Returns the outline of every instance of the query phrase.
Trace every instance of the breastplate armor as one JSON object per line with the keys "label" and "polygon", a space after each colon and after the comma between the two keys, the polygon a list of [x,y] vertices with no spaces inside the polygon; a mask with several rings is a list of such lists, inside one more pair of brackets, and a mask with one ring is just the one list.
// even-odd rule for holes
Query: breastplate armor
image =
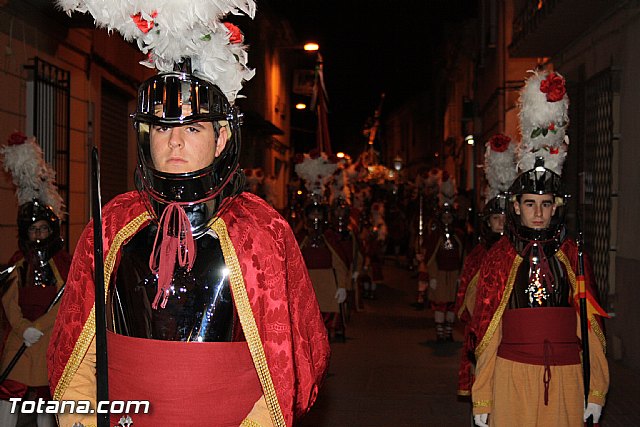
{"label": "breastplate armor", "polygon": [[189,271],[177,265],[174,272],[170,296],[165,308],[153,309],[151,306],[157,291],[157,278],[149,269],[149,259],[157,229],[155,225],[151,224],[139,232],[121,248],[121,257],[116,271],[113,276],[115,281],[109,288],[107,303],[110,330],[119,334],[134,337],[173,341],[198,342],[216,342],[236,340],[234,334],[238,322],[232,298],[228,273],[219,241],[212,233],[201,234],[196,240],[197,254],[193,268]]}
{"label": "breastplate armor", "polygon": [[528,296],[527,289],[530,282],[530,274],[532,274],[529,262],[526,258],[519,267],[515,280],[513,290],[510,297],[509,308],[563,307],[570,307],[570,285],[564,271],[563,265],[556,256],[548,258],[549,266],[553,279],[553,283],[552,288],[543,301],[537,302],[531,302]]}

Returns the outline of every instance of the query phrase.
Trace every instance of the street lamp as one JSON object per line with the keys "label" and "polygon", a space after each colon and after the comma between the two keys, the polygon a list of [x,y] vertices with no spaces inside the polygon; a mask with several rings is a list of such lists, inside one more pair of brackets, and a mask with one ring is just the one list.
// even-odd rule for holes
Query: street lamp
{"label": "street lamp", "polygon": [[306,51],[319,51],[319,44],[314,42],[308,42],[304,44],[303,49]]}

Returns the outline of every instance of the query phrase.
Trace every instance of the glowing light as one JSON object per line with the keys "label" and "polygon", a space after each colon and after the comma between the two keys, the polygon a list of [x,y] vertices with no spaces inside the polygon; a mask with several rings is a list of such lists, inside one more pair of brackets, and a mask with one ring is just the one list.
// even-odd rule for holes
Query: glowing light
{"label": "glowing light", "polygon": [[295,106],[296,109],[299,110],[303,110],[307,108],[307,105],[304,103],[297,103]]}
{"label": "glowing light", "polygon": [[335,155],[339,158],[343,158],[345,157],[345,153],[341,152],[339,152]]}
{"label": "glowing light", "polygon": [[308,42],[304,44],[304,50],[307,51],[318,51],[319,49],[319,44],[318,44],[314,42]]}
{"label": "glowing light", "polygon": [[475,142],[474,139],[473,135],[467,135],[465,138],[466,143],[469,145],[474,145]]}

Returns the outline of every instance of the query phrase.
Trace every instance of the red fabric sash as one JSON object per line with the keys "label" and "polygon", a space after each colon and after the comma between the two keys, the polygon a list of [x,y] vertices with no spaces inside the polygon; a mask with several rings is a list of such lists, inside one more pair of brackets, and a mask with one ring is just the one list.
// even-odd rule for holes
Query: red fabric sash
{"label": "red fabric sash", "polygon": [[553,307],[547,308],[513,309],[505,311],[502,318],[503,322],[502,327],[503,336],[498,351],[498,356],[510,360],[522,363],[550,366],[580,364],[580,348],[579,341],[576,335],[577,323],[574,307]]}
{"label": "red fabric sash", "polygon": [[[109,363],[109,400],[148,400],[150,404],[149,414],[129,414],[137,427],[151,426],[193,425],[239,426],[263,393],[246,342],[187,343],[134,338],[108,333]],[[123,414],[111,414],[111,424],[116,425]]]}

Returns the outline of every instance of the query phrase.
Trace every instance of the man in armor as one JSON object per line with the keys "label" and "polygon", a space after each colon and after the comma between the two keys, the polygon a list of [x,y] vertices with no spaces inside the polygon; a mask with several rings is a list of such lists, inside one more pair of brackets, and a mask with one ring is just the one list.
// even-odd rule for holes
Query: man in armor
{"label": "man in armor", "polygon": [[454,227],[454,220],[453,207],[450,202],[444,202],[437,213],[437,218],[425,241],[419,268],[420,280],[426,280],[428,284],[427,298],[431,309],[433,311],[436,331],[436,338],[438,342],[453,341],[453,327],[455,320],[454,308],[455,304],[458,277],[462,266],[464,249],[462,231]]}
{"label": "man in armor", "polygon": [[63,248],[63,242],[60,236],[60,220],[50,207],[36,200],[20,206],[18,215],[19,245],[20,250],[12,257],[8,264],[16,266],[4,286],[6,290],[2,297],[2,303],[5,315],[11,328],[4,343],[0,368],[3,373],[24,344],[27,348],[0,387],[1,408],[0,413],[0,425],[8,427],[16,426],[18,421],[23,424],[30,415],[34,417],[33,424],[42,427],[55,426],[55,420],[52,414],[9,414],[11,404],[6,400],[17,397],[26,400],[50,399],[46,360],[46,352],[58,309],[57,305],[46,311],[67,278],[71,257]]}
{"label": "man in armor", "polygon": [[327,235],[328,206],[313,197],[308,203],[305,209],[305,215],[307,227],[306,234],[302,239],[300,246],[303,258],[308,269],[329,336],[331,340],[338,339],[344,341],[346,324],[344,303],[347,297],[347,290],[350,280],[349,269],[344,259],[341,255],[342,249],[336,245],[337,241]]}
{"label": "man in armor", "polygon": [[[0,385],[0,425],[10,427],[18,425],[56,426],[53,414],[22,413],[18,405],[18,411],[11,413],[12,404],[7,400],[18,397],[24,401],[50,400],[46,358],[46,352],[59,306],[54,303],[67,278],[71,259],[65,248],[60,233],[60,218],[63,213],[63,202],[54,185],[55,172],[44,160],[42,150],[34,139],[17,132],[12,134],[7,145],[0,148],[3,158],[3,168],[11,174],[18,198],[18,251],[10,258],[9,265],[15,267],[3,283],[2,308],[10,330],[4,335],[0,369],[3,380]],[[24,354],[19,355],[23,346]]]}
{"label": "man in armor", "polygon": [[473,313],[476,296],[476,286],[480,267],[490,248],[504,235],[504,229],[507,198],[506,192],[515,177],[515,161],[514,157],[515,145],[511,143],[511,138],[502,134],[496,134],[491,137],[486,145],[484,168],[487,184],[485,191],[485,205],[481,213],[480,230],[480,242],[466,255],[459,279],[455,310],[458,317],[465,325],[458,378],[458,396],[469,398],[474,377],[475,358],[474,354],[476,342],[475,334],[471,329],[470,323]]}
{"label": "man in armor", "polygon": [[[564,90],[564,80],[556,73],[535,73],[528,79],[521,95],[521,127],[523,135],[519,164],[524,170],[511,185],[505,236],[492,247],[480,269],[472,325],[477,338],[476,355],[476,377],[472,389],[474,420],[477,426],[546,425],[579,427],[591,416],[598,422],[609,383],[607,362],[604,353],[605,343],[599,317],[605,314],[595,301],[593,276],[588,260],[584,260],[584,275],[588,305],[588,319],[581,319],[576,309],[578,296],[576,276],[579,272],[579,251],[575,241],[567,236],[563,216],[566,199],[559,174],[567,147],[564,132],[567,125],[566,108],[568,102]],[[591,380],[586,403],[582,376],[580,339],[589,339]],[[580,320],[588,322],[588,337],[580,336]],[[531,120],[538,120],[532,129]],[[539,150],[542,143],[547,149]],[[552,117],[544,116],[549,111]]]}
{"label": "man in armor", "polygon": [[[237,163],[240,150],[240,115],[231,102],[236,92],[222,91],[224,79],[218,80],[208,70],[203,58],[178,64],[179,72],[163,72],[143,83],[139,89],[137,110],[133,117],[138,136],[138,166],[136,172],[137,190],[116,197],[103,208],[103,217],[109,361],[109,393],[111,400],[148,400],[152,410],[146,414],[129,414],[136,426],[181,425],[245,425],[278,426],[291,425],[311,408],[327,368],[329,353],[327,336],[304,262],[290,227],[278,213],[260,198],[244,191],[244,176]],[[72,267],[72,273],[49,350],[50,375],[54,399],[67,400],[88,399],[95,405],[95,327],[91,319],[94,298],[91,227],[87,227],[79,240]],[[95,424],[95,415],[60,414],[60,425]],[[223,51],[235,43],[238,28],[227,24],[223,27],[214,26],[209,40],[215,40],[220,27],[227,30]],[[241,64],[231,63],[230,76],[235,79]],[[232,61],[243,57],[233,54]],[[112,424],[119,418],[112,414]]]}

